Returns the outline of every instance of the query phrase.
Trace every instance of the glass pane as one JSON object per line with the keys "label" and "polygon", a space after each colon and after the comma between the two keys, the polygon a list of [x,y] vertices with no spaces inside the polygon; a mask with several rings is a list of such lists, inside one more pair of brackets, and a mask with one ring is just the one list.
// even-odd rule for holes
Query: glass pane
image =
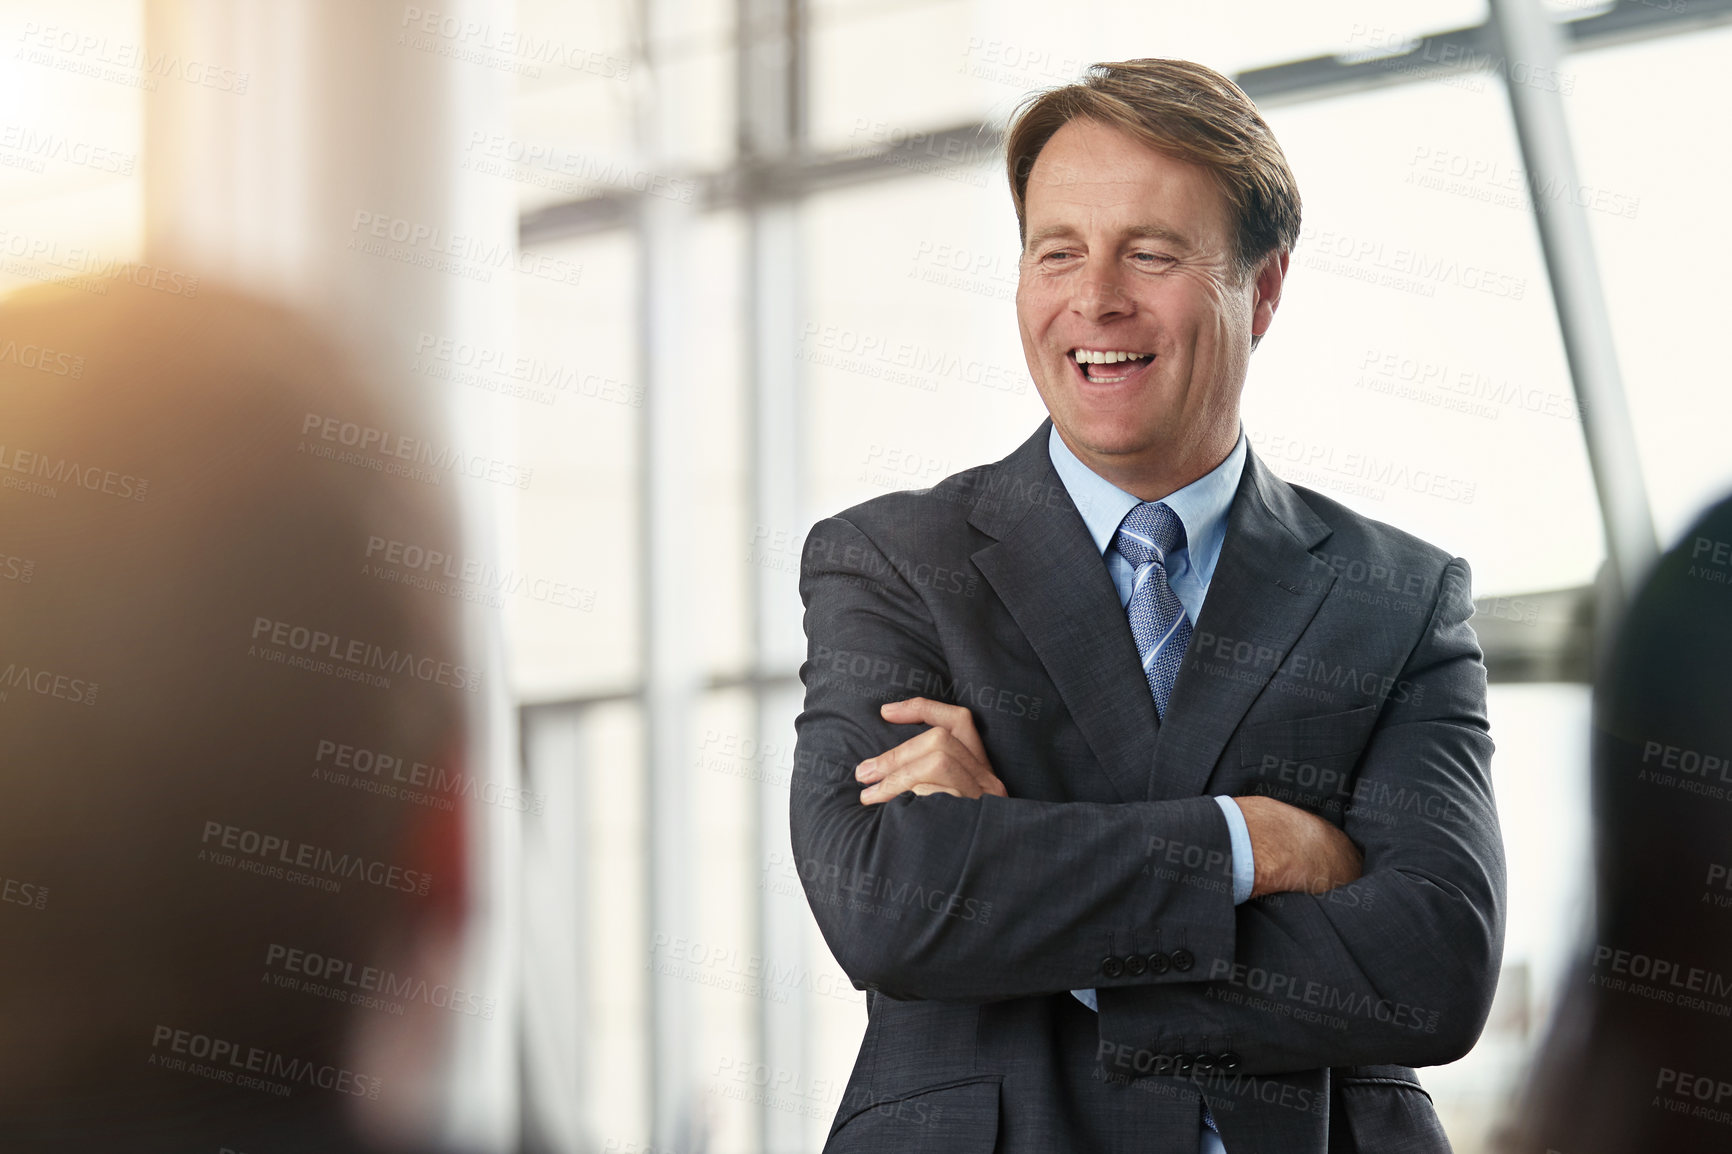
{"label": "glass pane", "polygon": [[[1478,596],[1586,584],[1603,556],[1597,508],[1538,241],[1524,198],[1504,185],[1521,163],[1498,79],[1472,74],[1347,97],[1274,108],[1268,117],[1299,179],[1306,219],[1273,329],[1252,359],[1243,416],[1253,445],[1278,474],[1468,558]],[[1468,180],[1450,175],[1460,167],[1477,174]]]}
{"label": "glass pane", "polygon": [[[598,1136],[640,1141],[648,1125],[647,979],[640,946],[647,936],[644,844],[642,715],[633,704],[613,704],[589,708],[533,710],[524,727],[525,782],[534,801],[523,817],[523,921],[524,1091],[528,1113],[552,1150],[595,1149]],[[598,788],[607,790],[607,806],[592,804]]]}
{"label": "glass pane", "polygon": [[1714,143],[1725,137],[1724,71],[1732,52],[1732,28],[1722,27],[1575,55],[1568,66],[1576,81],[1567,103],[1581,184],[1574,194],[1587,208],[1642,464],[1662,546],[1676,540],[1706,505],[1732,490],[1732,453],[1727,450],[1725,431],[1732,427],[1732,390],[1726,389],[1723,350],[1716,339],[1732,309],[1732,286],[1724,274],[1722,227],[1712,221],[1716,192],[1732,185],[1732,153]]}
{"label": "glass pane", "polygon": [[515,689],[521,699],[537,700],[620,690],[639,676],[638,432],[643,400],[636,355],[636,247],[630,233],[621,232],[531,249],[525,256],[568,260],[582,269],[577,285],[524,277],[519,288],[516,360],[509,371],[452,368],[476,376],[482,386],[518,397],[518,449],[533,478],[517,502],[517,554],[526,594],[505,601]]}
{"label": "glass pane", "polygon": [[[517,0],[518,31],[523,40],[513,136],[466,142],[465,165],[517,183],[520,211],[611,193],[647,191],[690,199],[690,171],[725,165],[732,153],[735,100],[733,5],[725,0],[690,0],[677,6],[654,5],[646,17],[644,3],[572,4],[556,0]],[[671,160],[652,160],[644,155],[639,109],[653,113],[660,146]],[[650,28],[647,58],[640,25],[652,16],[658,22]],[[653,87],[657,99],[645,106],[642,93]]]}
{"label": "glass pane", "polygon": [[635,2],[573,5],[556,0],[516,0],[512,33],[521,65],[514,70],[521,123],[530,129],[551,126],[521,119],[521,112],[559,106],[574,114],[563,128],[587,147],[608,151],[620,150],[632,139],[632,73],[641,63],[634,50],[634,31],[640,5]]}
{"label": "glass pane", "polygon": [[961,469],[1004,456],[1035,429],[1046,414],[1026,370],[1013,310],[1019,242],[1007,192],[997,170],[961,168],[817,196],[805,205],[807,312],[796,354],[805,377],[806,452],[811,514],[815,519],[889,490],[926,487]]}
{"label": "glass pane", "polygon": [[1592,896],[1588,882],[1591,851],[1588,776],[1589,690],[1581,685],[1511,685],[1491,687],[1487,709],[1497,746],[1493,762],[1494,787],[1506,846],[1508,902],[1503,968],[1491,1016],[1474,1050],[1457,1062],[1420,1072],[1456,1150],[1490,1150],[1489,1140],[1508,1106],[1561,993],[1560,982],[1590,921]]}
{"label": "glass pane", "polygon": [[558,87],[524,88],[514,105],[514,133],[465,142],[463,165],[512,183],[516,187],[519,211],[526,213],[552,204],[632,191],[637,184],[649,188],[653,177],[634,159],[628,83],[587,77]]}
{"label": "glass pane", "polygon": [[1247,0],[1226,4],[1127,4],[1098,0],[1056,5],[1044,0],[912,0],[887,4],[834,0],[813,4],[811,56],[811,128],[814,144],[823,149],[870,147],[883,132],[911,133],[978,120],[1001,120],[1025,93],[1073,81],[1090,62],[1152,56],[1193,58],[1227,72],[1321,55],[1382,52],[1424,33],[1477,25],[1485,18],[1485,0],[1437,0],[1393,6],[1373,0],[1335,0],[1297,5],[1277,0]]}
{"label": "glass pane", "polygon": [[968,75],[965,48],[973,32],[974,15],[965,0],[926,0],[881,4],[852,0],[846,3],[821,3],[813,5],[809,47],[809,132],[811,143],[820,150],[873,149],[884,131],[907,132],[964,123],[981,118],[984,108],[975,83]]}
{"label": "glass pane", "polygon": [[653,962],[657,973],[691,981],[699,1034],[689,1040],[699,1095],[710,1126],[710,1141],[717,1154],[745,1154],[755,1148],[761,1099],[778,1100],[772,1081],[757,1077],[762,1061],[756,1037],[761,1001],[786,1001],[791,959],[763,958],[756,936],[752,827],[757,795],[753,772],[757,750],[751,724],[751,696],[742,692],[709,694],[699,706],[690,754],[694,825],[693,924],[686,928],[685,939],[654,943]]}
{"label": "glass pane", "polygon": [[142,140],[144,92],[150,84],[182,82],[175,77],[154,75],[143,57],[143,4],[136,0],[101,0],[72,7],[46,0],[9,4],[0,16],[0,40],[8,46],[0,77],[0,263],[0,290],[62,278],[76,278],[97,294],[117,263],[137,260],[143,251]]}

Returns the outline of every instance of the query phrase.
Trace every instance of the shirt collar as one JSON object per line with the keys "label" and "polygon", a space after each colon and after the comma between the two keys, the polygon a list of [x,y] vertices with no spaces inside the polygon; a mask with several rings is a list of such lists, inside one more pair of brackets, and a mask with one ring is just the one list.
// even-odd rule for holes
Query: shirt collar
{"label": "shirt collar", "polygon": [[[1198,479],[1162,499],[1184,524],[1190,563],[1206,586],[1211,577],[1225,537],[1227,516],[1240,481],[1247,453],[1246,439],[1242,431],[1232,450],[1220,464]],[[1099,550],[1105,555],[1125,515],[1139,503],[1140,499],[1112,484],[1084,465],[1064,443],[1055,426],[1049,432],[1049,456]]]}

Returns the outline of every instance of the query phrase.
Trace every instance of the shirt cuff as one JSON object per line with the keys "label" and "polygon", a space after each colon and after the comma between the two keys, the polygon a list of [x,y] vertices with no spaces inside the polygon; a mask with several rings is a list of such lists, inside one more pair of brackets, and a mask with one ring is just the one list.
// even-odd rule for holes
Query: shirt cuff
{"label": "shirt cuff", "polygon": [[1095,989],[1090,988],[1081,990],[1071,990],[1072,995],[1091,1010],[1098,1012],[1098,1003]]}
{"label": "shirt cuff", "polygon": [[1249,899],[1254,888],[1255,873],[1252,846],[1245,820],[1237,803],[1230,797],[1217,795],[1214,799],[1220,807],[1227,822],[1231,843],[1233,904],[1238,905]]}

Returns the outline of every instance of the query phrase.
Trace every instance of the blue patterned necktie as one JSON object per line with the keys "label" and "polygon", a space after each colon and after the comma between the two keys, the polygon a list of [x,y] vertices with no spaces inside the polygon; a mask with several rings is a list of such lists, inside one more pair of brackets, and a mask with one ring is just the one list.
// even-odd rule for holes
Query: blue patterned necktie
{"label": "blue patterned necktie", "polygon": [[1114,538],[1114,547],[1135,569],[1134,587],[1125,608],[1158,714],[1162,720],[1192,632],[1192,623],[1168,582],[1167,558],[1185,545],[1185,530],[1177,515],[1162,502],[1143,502],[1134,507],[1124,518]]}
{"label": "blue patterned necktie", "polygon": [[[1162,502],[1143,502],[1134,507],[1124,518],[1114,538],[1114,548],[1132,565],[1136,576],[1125,608],[1158,714],[1162,720],[1192,632],[1192,623],[1168,582],[1167,559],[1185,545],[1184,526],[1176,514]],[[1202,1103],[1202,1121],[1209,1131],[1219,1133],[1208,1107]]]}

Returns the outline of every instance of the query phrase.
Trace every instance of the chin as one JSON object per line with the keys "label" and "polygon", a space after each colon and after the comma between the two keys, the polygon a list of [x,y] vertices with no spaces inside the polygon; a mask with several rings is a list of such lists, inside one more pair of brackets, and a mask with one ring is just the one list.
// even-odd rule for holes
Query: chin
{"label": "chin", "polygon": [[1114,455],[1133,453],[1146,448],[1153,440],[1148,429],[1109,419],[1084,420],[1071,426],[1072,435],[1087,448],[1098,453]]}

